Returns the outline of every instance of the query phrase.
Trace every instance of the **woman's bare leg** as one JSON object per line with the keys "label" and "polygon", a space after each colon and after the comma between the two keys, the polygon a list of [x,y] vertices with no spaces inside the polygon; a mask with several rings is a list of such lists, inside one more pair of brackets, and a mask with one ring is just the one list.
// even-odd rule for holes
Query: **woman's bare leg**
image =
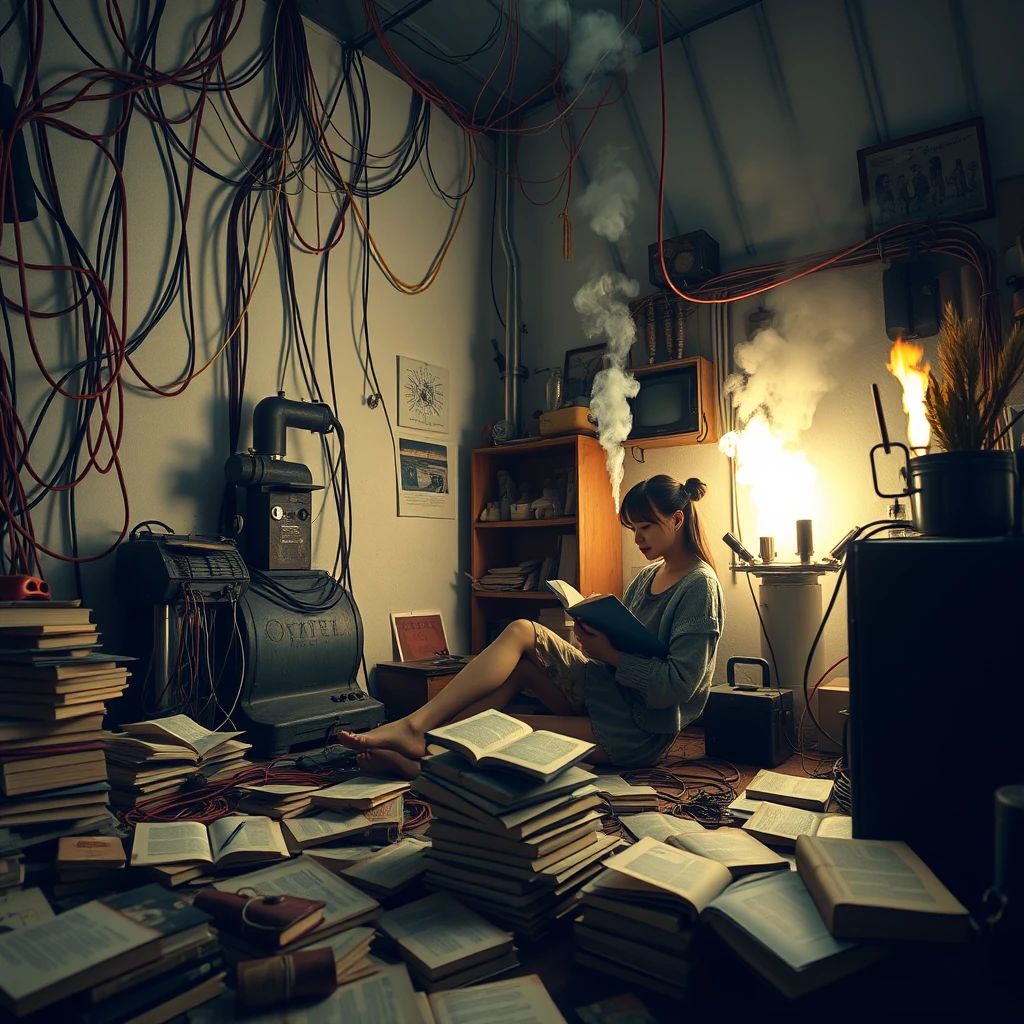
{"label": "woman's bare leg", "polygon": [[[532,658],[535,640],[534,623],[521,619],[511,623],[498,638],[453,678],[451,682],[432,699],[408,716],[364,733],[338,732],[339,742],[358,751],[387,750],[413,762],[425,754],[425,732],[450,721],[472,706],[480,705],[480,709],[492,707],[495,695],[510,678],[522,660]],[[522,674],[518,680],[518,688],[533,684],[536,679]],[[544,675],[538,668],[537,675]]]}

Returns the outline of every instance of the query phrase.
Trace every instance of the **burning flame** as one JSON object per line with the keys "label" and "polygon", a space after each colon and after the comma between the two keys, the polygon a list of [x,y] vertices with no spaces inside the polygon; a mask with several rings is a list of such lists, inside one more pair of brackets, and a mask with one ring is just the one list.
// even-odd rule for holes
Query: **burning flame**
{"label": "burning flame", "polygon": [[911,449],[927,451],[930,443],[930,427],[925,414],[925,396],[928,388],[930,367],[927,362],[922,365],[923,347],[905,342],[898,337],[891,349],[890,362],[886,364],[888,371],[901,383],[903,407],[908,416],[908,438]]}
{"label": "burning flame", "polygon": [[775,537],[777,550],[783,551],[794,534],[796,519],[816,519],[817,507],[816,471],[802,451],[792,449],[762,413],[755,413],[740,431],[729,432],[720,439],[719,448],[726,455],[736,460],[736,482],[749,487],[757,518],[757,537]]}

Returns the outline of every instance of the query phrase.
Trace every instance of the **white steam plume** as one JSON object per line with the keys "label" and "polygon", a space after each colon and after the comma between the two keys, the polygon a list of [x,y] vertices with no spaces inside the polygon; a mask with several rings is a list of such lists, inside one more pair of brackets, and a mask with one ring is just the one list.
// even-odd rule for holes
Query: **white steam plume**
{"label": "white steam plume", "polygon": [[625,26],[610,12],[603,10],[589,11],[575,16],[567,0],[520,0],[519,15],[522,22],[534,28],[558,27],[559,31],[569,35],[569,52],[562,70],[563,80],[570,91],[579,92],[591,83],[597,82],[621,68],[629,72],[635,68],[641,52],[641,45],[632,30]]}
{"label": "white steam plume", "polygon": [[595,176],[590,182],[578,201],[578,208],[587,218],[591,229],[611,242],[619,242],[633,219],[635,206],[639,199],[639,185],[631,170],[622,162],[619,148],[605,145],[599,156]]}

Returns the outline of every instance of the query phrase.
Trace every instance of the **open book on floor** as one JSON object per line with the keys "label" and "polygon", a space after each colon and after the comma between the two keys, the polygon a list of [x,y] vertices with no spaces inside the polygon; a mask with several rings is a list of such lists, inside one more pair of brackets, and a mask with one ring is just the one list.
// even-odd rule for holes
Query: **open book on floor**
{"label": "open book on floor", "polygon": [[724,827],[714,830],[706,830],[673,835],[664,840],[667,844],[716,862],[726,867],[734,878],[757,872],[777,870],[789,870],[790,864],[786,858],[774,852],[749,833],[735,827]]}
{"label": "open book on floor", "polygon": [[768,845],[792,848],[800,835],[815,835],[832,838],[852,838],[852,818],[847,815],[816,812],[763,801],[757,811],[743,824],[742,828]]}
{"label": "open book on floor", "polygon": [[175,864],[209,864],[220,868],[243,864],[280,860],[290,855],[278,822],[262,817],[228,816],[217,820],[207,826],[198,822],[140,823],[136,828],[130,863],[133,868]]}
{"label": "open book on floor", "polygon": [[899,841],[822,838],[818,836],[800,836],[796,843],[797,868],[832,935],[850,938],[882,938],[914,941],[961,942],[970,940],[972,929],[969,914],[909,846]]}
{"label": "open book on floor", "polygon": [[568,615],[605,634],[616,649],[623,653],[649,657],[665,657],[669,652],[668,646],[637,619],[615,595],[596,595],[586,598],[572,586],[561,580],[550,580],[545,583],[564,606]]}
{"label": "open book on floor", "polygon": [[476,766],[508,769],[545,781],[553,779],[566,769],[585,758],[594,748],[593,743],[543,730],[534,730],[528,725],[499,711],[488,710],[462,721],[430,731],[426,735],[427,741],[457,751]]}

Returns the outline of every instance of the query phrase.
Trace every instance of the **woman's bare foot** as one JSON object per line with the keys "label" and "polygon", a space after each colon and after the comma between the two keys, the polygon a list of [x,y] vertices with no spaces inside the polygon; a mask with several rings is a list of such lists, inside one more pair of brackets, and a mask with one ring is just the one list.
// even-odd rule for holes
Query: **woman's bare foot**
{"label": "woman's bare foot", "polygon": [[358,751],[384,750],[394,752],[409,760],[417,761],[425,755],[426,747],[424,735],[408,724],[404,718],[395,722],[389,723],[364,733],[353,733],[339,730],[338,740],[342,745]]}
{"label": "woman's bare foot", "polygon": [[419,776],[420,770],[419,762],[389,750],[379,749],[359,753],[356,758],[357,765],[363,773],[412,780]]}

